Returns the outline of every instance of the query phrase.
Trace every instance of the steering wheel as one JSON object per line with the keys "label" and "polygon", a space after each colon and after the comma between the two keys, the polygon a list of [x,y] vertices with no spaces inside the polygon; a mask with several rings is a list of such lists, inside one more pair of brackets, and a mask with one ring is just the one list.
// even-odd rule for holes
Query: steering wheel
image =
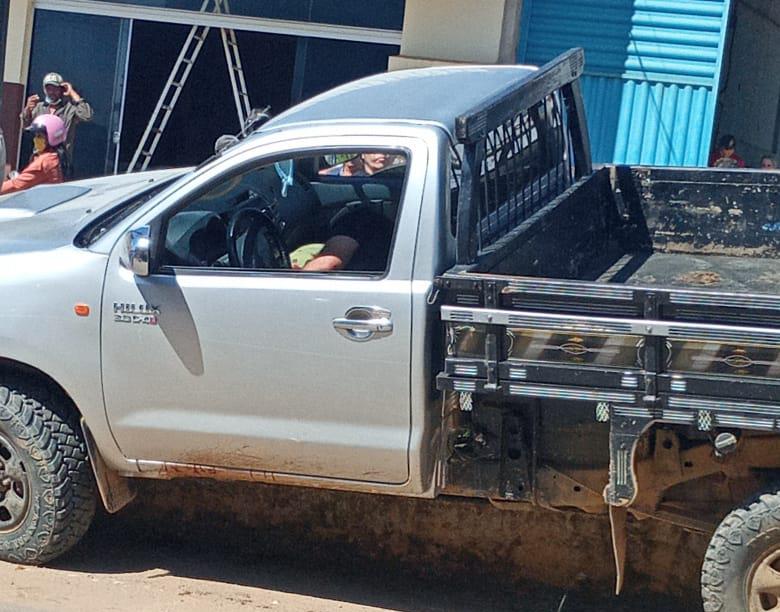
{"label": "steering wheel", "polygon": [[[246,207],[236,210],[231,216],[227,225],[227,249],[230,266],[247,269],[291,268],[289,253],[277,227],[268,212],[257,208]],[[242,236],[244,237],[243,244],[239,245]]]}

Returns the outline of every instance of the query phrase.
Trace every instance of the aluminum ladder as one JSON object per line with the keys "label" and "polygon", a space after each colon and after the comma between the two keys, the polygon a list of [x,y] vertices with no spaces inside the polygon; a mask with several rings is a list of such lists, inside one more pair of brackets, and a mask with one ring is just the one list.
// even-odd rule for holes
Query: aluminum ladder
{"label": "aluminum ladder", "polygon": [[[127,173],[133,172],[138,167],[142,171],[147,169],[162,136],[169,122],[172,113],[196,61],[211,27],[195,25],[191,29],[168,78],[149,121],[127,169]],[[239,124],[243,126],[250,111],[251,107],[235,32],[233,29],[220,28],[221,37],[236,108]],[[229,0],[204,0],[199,12],[208,12],[209,4],[213,1],[214,5],[211,12],[219,14],[230,14]]]}

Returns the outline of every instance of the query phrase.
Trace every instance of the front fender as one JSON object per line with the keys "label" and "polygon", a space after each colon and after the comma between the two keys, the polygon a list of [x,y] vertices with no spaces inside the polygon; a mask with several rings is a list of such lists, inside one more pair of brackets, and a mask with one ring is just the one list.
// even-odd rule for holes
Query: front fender
{"label": "front fender", "polygon": [[[22,365],[51,379],[65,391],[87,423],[107,464],[127,470],[127,463],[110,432],[102,394],[100,353],[101,295],[107,257],[68,245],[49,251],[0,255],[0,362]],[[74,309],[77,304],[88,307],[88,314],[77,315]]]}

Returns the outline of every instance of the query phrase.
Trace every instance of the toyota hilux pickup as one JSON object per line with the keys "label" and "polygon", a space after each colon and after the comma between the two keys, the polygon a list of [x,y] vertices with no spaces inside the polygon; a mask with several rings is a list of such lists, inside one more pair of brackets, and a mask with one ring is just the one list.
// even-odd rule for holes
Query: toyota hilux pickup
{"label": "toyota hilux pickup", "polygon": [[623,579],[627,520],[653,519],[712,534],[702,572],[702,593],[707,610],[769,610],[780,594],[780,492],[780,234],[779,173],[743,170],[607,166],[593,169],[579,79],[585,57],[574,49],[541,68],[522,66],[441,67],[377,75],[336,88],[288,110],[195,169],[105,178],[42,188],[0,199],[0,399],[0,559],[42,564],[66,552],[86,531],[98,501],[115,513],[135,497],[134,479],[212,478],[430,498],[446,495],[484,498],[508,510],[527,504],[610,516],[618,586]]}

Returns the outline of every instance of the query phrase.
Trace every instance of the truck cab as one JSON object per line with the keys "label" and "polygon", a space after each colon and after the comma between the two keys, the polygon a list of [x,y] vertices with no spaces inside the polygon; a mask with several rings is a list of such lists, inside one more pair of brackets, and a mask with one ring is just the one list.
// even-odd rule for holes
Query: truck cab
{"label": "truck cab", "polygon": [[[526,79],[533,67],[477,67],[461,69],[442,68],[373,77],[329,92],[275,118],[245,140],[192,170],[103,178],[35,189],[0,200],[0,286],[15,299],[0,311],[4,405],[10,416],[31,402],[40,407],[31,426],[36,432],[68,430],[62,442],[79,441],[62,456],[77,454],[68,481],[79,492],[64,524],[71,536],[17,553],[38,533],[52,534],[61,526],[35,522],[36,504],[44,515],[52,484],[28,476],[35,460],[10,426],[1,442],[5,474],[0,520],[7,533],[0,543],[7,558],[41,563],[60,554],[77,540],[93,510],[95,495],[90,466],[104,505],[114,512],[132,498],[132,477],[168,478],[186,476],[252,480],[430,497],[437,493],[436,471],[440,442],[440,406],[435,386],[438,314],[431,302],[433,278],[456,262],[453,148],[456,116]],[[311,270],[308,263],[326,254],[332,239],[346,236],[353,248],[348,260],[329,270]],[[378,167],[358,167],[369,155],[382,160]],[[58,474],[59,462],[44,461],[41,467]]]}

